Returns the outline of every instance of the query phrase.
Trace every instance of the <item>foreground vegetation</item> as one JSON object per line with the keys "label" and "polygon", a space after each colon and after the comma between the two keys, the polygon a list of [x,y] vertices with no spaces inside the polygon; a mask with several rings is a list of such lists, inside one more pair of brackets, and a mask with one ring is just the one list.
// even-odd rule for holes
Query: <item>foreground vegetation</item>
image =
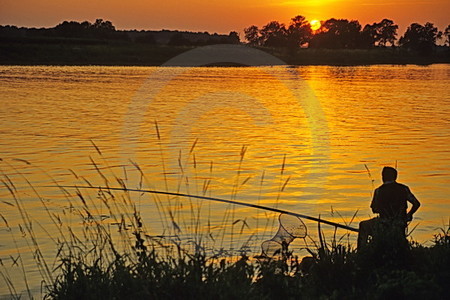
{"label": "foreground vegetation", "polygon": [[255,261],[244,255],[237,261],[209,258],[203,253],[193,255],[185,254],[178,258],[161,256],[153,249],[148,249],[137,241],[138,261],[130,262],[127,255],[116,254],[116,260],[106,263],[100,255],[87,261],[81,257],[62,257],[62,274],[56,279],[47,296],[53,299],[136,299],[148,298],[155,299],[329,299],[442,299],[448,298],[448,283],[450,279],[450,232],[448,231],[437,234],[433,246],[425,247],[415,244],[410,244],[403,248],[396,244],[386,240],[373,243],[364,251],[357,253],[340,244],[334,244],[329,247],[323,244],[314,253],[312,258],[300,264],[298,258],[289,253],[281,258]]}
{"label": "foreground vegetation", "polygon": [[[173,238],[148,235],[139,213],[126,197],[120,205],[121,197],[108,190],[99,190],[98,194],[110,207],[109,216],[99,215],[93,203],[78,190],[76,194],[83,204],[78,211],[83,223],[81,230],[64,222],[63,217],[55,214],[48,209],[49,216],[58,228],[59,235],[53,237],[56,250],[53,267],[49,262],[48,253],[43,253],[33,228],[32,221],[21,203],[15,202],[20,211],[24,225],[19,226],[23,237],[30,240],[29,246],[42,277],[44,299],[253,299],[446,299],[448,295],[448,283],[450,279],[450,227],[435,234],[433,245],[427,247],[416,243],[394,238],[387,232],[375,239],[364,249],[357,251],[350,244],[335,236],[328,242],[319,229],[319,241],[312,243],[317,245],[306,249],[311,254],[303,259],[287,249],[272,256],[262,256],[242,249],[240,256],[228,256],[226,252],[218,253],[207,249],[201,239],[188,249],[180,236]],[[8,276],[7,264],[5,260],[1,263],[0,272],[14,300],[22,298],[23,294],[17,290]],[[123,213],[113,216],[114,205]],[[12,230],[6,219],[2,216],[7,227]],[[123,206],[127,201],[131,211]],[[30,299],[34,297],[32,292],[28,291]],[[18,264],[23,264],[19,254]],[[114,222],[102,222],[108,218]],[[69,230],[64,234],[65,226]],[[16,194],[11,187],[12,194]]]}

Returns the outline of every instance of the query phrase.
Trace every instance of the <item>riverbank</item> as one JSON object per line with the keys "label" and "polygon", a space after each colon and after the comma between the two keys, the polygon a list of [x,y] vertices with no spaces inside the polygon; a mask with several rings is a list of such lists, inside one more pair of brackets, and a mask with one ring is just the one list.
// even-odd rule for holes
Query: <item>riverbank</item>
{"label": "riverbank", "polygon": [[[81,41],[72,41],[68,43],[41,43],[9,41],[3,41],[0,45],[0,65],[95,65],[140,66],[158,66],[178,55],[195,47],[184,46],[159,46],[142,44],[117,42],[113,43],[85,43]],[[437,48],[435,52],[427,56],[423,56],[413,52],[398,48],[393,49],[387,48],[369,49],[365,50],[359,49],[300,49],[294,52],[286,49],[274,48],[259,48],[292,65],[332,65],[337,66],[344,65],[405,64],[411,64],[424,65],[440,63],[450,63],[450,49],[442,47]]]}
{"label": "riverbank", "polygon": [[436,235],[435,244],[431,247],[424,247],[415,243],[401,245],[395,240],[386,239],[372,243],[363,251],[357,252],[342,244],[331,241],[331,247],[321,241],[319,248],[310,250],[311,256],[302,260],[288,252],[275,258],[254,259],[244,255],[238,260],[231,260],[223,258],[206,257],[204,253],[186,254],[179,256],[162,256],[144,246],[137,234],[135,260],[130,262],[129,255],[116,254],[114,261],[105,261],[100,257],[94,257],[90,260],[74,256],[62,257],[61,272],[49,289],[47,296],[52,299],[111,299],[124,298],[139,299],[144,298],[163,299],[342,299],[445,299],[448,295],[447,285],[450,278],[450,238],[448,229]]}

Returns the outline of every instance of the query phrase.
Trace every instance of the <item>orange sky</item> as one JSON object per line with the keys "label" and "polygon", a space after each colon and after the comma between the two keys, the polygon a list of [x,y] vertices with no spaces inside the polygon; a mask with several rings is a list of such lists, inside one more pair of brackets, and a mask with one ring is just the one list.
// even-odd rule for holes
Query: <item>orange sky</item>
{"label": "orange sky", "polygon": [[433,22],[442,31],[449,23],[450,0],[380,0],[376,1],[370,0],[252,0],[165,0],[161,1],[149,0],[69,0],[0,0],[0,24],[33,27],[52,27],[64,20],[89,21],[93,22],[97,17],[112,21],[117,29],[148,29],[153,30],[172,29],[226,33],[232,30],[242,32],[244,27],[254,24],[260,26],[270,21],[275,20],[287,23],[295,15],[304,15],[308,20],[316,19],[323,20],[333,17],[359,20],[362,24],[377,22],[386,17],[395,21],[400,27],[400,32],[404,31],[409,24],[415,22],[423,23],[427,21]]}

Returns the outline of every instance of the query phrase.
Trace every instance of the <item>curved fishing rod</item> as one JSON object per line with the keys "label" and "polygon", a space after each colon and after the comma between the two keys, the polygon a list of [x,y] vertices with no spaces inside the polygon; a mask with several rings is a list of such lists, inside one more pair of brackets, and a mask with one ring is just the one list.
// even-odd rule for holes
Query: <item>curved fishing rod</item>
{"label": "curved fishing rod", "polygon": [[355,232],[359,232],[359,230],[355,228],[330,221],[325,220],[305,215],[284,210],[265,206],[236,201],[204,196],[200,196],[181,193],[159,191],[155,190],[132,189],[126,188],[105,187],[83,186],[47,186],[50,187],[71,188],[94,189],[100,189],[109,190],[139,192],[157,194],[175,196],[184,197],[188,197],[205,200],[225,203],[243,206],[270,211],[278,213],[290,215],[306,219],[317,222],[326,224],[340,228]]}

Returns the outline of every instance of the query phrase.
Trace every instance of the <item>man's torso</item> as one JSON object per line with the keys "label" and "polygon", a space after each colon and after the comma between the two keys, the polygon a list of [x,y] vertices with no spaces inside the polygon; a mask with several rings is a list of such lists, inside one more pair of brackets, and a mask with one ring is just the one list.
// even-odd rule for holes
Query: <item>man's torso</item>
{"label": "man's torso", "polygon": [[408,186],[395,182],[386,183],[380,186],[375,192],[375,196],[371,205],[376,208],[380,215],[380,218],[387,219],[397,219],[404,220],[406,219],[407,201],[409,191]]}

